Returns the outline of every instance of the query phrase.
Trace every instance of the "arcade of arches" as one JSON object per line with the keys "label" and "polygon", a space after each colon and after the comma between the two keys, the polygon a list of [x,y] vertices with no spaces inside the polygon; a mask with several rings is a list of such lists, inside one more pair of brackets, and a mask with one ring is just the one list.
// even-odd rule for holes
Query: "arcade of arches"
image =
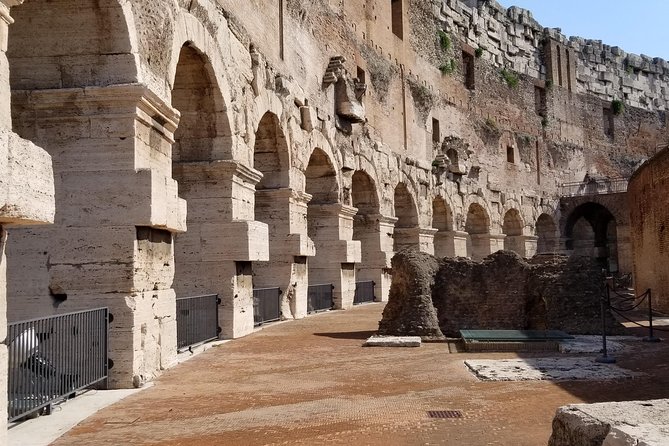
{"label": "arcade of arches", "polygon": [[[238,338],[254,331],[254,288],[276,287],[282,289],[281,314],[285,319],[307,316],[309,285],[332,285],[333,308],[346,309],[353,305],[357,281],[374,282],[376,299],[387,300],[392,276],[390,259],[399,249],[412,248],[442,257],[466,256],[477,260],[504,248],[530,258],[536,253],[573,253],[595,256],[612,271],[628,272],[627,225],[607,204],[584,203],[565,212],[555,189],[536,184],[536,174],[522,176],[517,164],[507,163],[505,177],[487,177],[481,166],[494,173],[499,148],[470,131],[469,115],[452,105],[436,104],[429,122],[452,117],[460,126],[469,139],[440,159],[451,166],[431,165],[436,156],[427,120],[411,102],[403,103],[403,87],[393,78],[386,95],[380,85],[364,84],[365,63],[340,57],[350,46],[321,45],[312,31],[302,33],[314,45],[273,47],[279,21],[275,11],[257,11],[268,16],[257,22],[247,21],[237,2],[200,0],[194,11],[165,0],[119,2],[115,0],[3,1],[1,29],[10,38],[0,53],[0,67],[11,74],[0,79],[0,172],[0,271],[0,309],[6,298],[8,320],[15,321],[105,306],[115,315],[110,325],[109,351],[114,363],[108,384],[114,388],[139,386],[176,362],[176,298],[213,293],[220,297],[219,322],[222,338]],[[379,44],[397,39],[379,23]],[[315,63],[293,64],[301,47]],[[234,15],[243,32],[231,28],[222,8]],[[387,112],[406,108],[402,123]],[[556,184],[572,173],[553,173]],[[166,23],[165,30],[153,26],[158,18]],[[294,16],[284,19],[301,30]],[[6,356],[6,345],[0,347],[0,361]],[[9,5],[16,24],[9,26]],[[73,16],[79,26],[72,32]]]}

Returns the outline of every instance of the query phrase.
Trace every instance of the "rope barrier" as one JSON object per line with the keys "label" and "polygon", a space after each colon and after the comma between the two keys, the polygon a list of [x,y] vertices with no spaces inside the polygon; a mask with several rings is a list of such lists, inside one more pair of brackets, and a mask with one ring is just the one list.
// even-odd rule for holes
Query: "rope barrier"
{"label": "rope barrier", "polygon": [[[634,324],[642,328],[647,328],[648,330],[649,326],[643,325],[631,319],[612,308],[611,308],[614,312],[629,322]],[[652,328],[657,331],[669,332],[669,329],[664,329],[658,328],[655,326]]]}

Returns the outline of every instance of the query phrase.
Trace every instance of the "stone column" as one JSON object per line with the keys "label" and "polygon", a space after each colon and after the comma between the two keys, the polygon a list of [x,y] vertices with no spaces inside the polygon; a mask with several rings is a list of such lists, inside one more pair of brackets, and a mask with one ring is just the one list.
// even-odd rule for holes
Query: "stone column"
{"label": "stone column", "polygon": [[504,249],[513,251],[517,253],[522,257],[527,258],[531,258],[536,254],[538,237],[534,236],[529,236],[521,235],[519,236],[506,236],[504,240]]}
{"label": "stone column", "polygon": [[480,260],[497,251],[504,249],[504,241],[505,235],[501,234],[470,234],[472,250],[471,257],[475,260]]}
{"label": "stone column", "polygon": [[315,255],[314,243],[306,236],[306,216],[307,206],[310,196],[287,188],[267,189],[256,191],[256,218],[269,223],[269,262],[254,263],[254,287],[278,287],[283,291],[282,298],[282,313],[285,318],[292,318],[298,319],[305,316],[307,311],[307,296],[308,278],[306,264],[306,257]]}
{"label": "stone column", "polygon": [[0,0],[0,7],[0,444],[6,444],[7,397],[8,391],[8,346],[13,339],[8,339],[7,326],[7,269],[6,246],[9,236],[7,229],[25,225],[34,225],[42,223],[52,223],[54,218],[54,190],[52,165],[50,156],[42,149],[12,132],[11,103],[11,94],[9,82],[9,65],[6,55],[9,26],[13,21],[9,14],[9,7],[21,4],[23,0]]}
{"label": "stone column", "polygon": [[108,306],[114,318],[110,326],[110,357],[114,362],[109,381],[110,387],[133,387],[151,379],[176,361],[175,293],[173,289],[174,263],[172,234],[185,231],[186,202],[178,197],[178,183],[172,179],[171,149],[179,114],[142,84],[127,84],[114,86],[13,92],[15,124],[21,127],[22,133],[45,147],[52,154],[56,176],[56,203],[58,212],[54,226],[40,230],[24,230],[16,233],[16,242],[7,253],[17,254],[8,271],[9,277],[22,283],[21,287],[14,287],[9,305],[9,316],[20,319]]}
{"label": "stone column", "polygon": [[412,247],[420,251],[421,243],[421,228],[417,227],[409,228],[401,228],[395,227],[393,234],[395,251],[398,252],[403,249]]}
{"label": "stone column", "polygon": [[456,257],[467,257],[467,233],[462,231],[440,231],[435,234],[434,238],[435,256],[442,258],[447,257],[451,258]]}
{"label": "stone column", "polygon": [[265,223],[254,221],[254,187],[262,177],[260,173],[235,161],[216,160],[212,161],[174,163],[173,174],[179,185],[179,196],[187,201],[188,209],[188,231],[175,237],[175,275],[173,286],[179,298],[207,294],[218,294],[220,299],[219,321],[222,338],[236,338],[253,332],[253,301],[251,279],[252,272],[250,262],[269,260],[268,237],[268,228]]}
{"label": "stone column", "polygon": [[336,309],[346,309],[352,307],[355,290],[355,263],[361,262],[361,245],[359,241],[352,240],[353,230],[353,218],[358,209],[342,204],[309,205],[309,221],[310,235],[314,242],[317,254],[309,260],[309,284],[334,283],[334,303]]}
{"label": "stone column", "polygon": [[439,231],[434,228],[419,228],[418,233],[418,242],[419,240],[418,249],[423,252],[433,255],[435,251],[434,242],[435,234]]}

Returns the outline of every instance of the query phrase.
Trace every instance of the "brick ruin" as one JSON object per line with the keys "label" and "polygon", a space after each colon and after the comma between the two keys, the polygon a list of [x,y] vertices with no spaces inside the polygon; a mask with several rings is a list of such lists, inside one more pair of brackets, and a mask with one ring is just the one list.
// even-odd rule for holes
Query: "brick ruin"
{"label": "brick ruin", "polygon": [[[480,259],[505,247],[528,259],[538,252],[580,253],[596,257],[613,271],[632,271],[630,232],[623,193],[610,187],[614,179],[627,177],[667,139],[668,63],[542,28],[525,9],[500,7],[495,1],[341,0],[280,0],[276,2],[217,0],[1,0],[0,111],[0,198],[1,250],[0,311],[14,321],[105,305],[115,316],[110,328],[111,387],[139,386],[176,362],[175,297],[211,293],[219,294],[222,337],[241,337],[253,331],[253,287],[274,286],[284,289],[283,317],[305,317],[308,284],[333,283],[336,309],[351,308],[356,280],[374,280],[378,299],[387,300],[392,274],[390,259],[396,251],[410,246],[432,255]],[[600,193],[590,194],[588,178]],[[562,187],[577,182],[573,193]]]}
{"label": "brick ruin", "polygon": [[[605,276],[599,263],[590,257],[544,254],[525,260],[513,251],[499,251],[480,261],[463,258],[436,258],[430,254],[407,250],[396,254],[392,259],[393,277],[389,300],[379,324],[379,334],[402,336],[413,335],[428,339],[457,338],[461,329],[560,330],[573,334],[601,334],[600,300],[604,295]],[[607,326],[611,333],[621,333],[622,326],[608,313]]]}

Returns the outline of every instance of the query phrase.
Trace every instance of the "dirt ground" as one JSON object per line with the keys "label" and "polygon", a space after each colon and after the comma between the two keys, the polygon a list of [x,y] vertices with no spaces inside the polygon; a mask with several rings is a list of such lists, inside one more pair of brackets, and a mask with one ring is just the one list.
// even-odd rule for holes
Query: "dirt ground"
{"label": "dirt ground", "polygon": [[[311,316],[302,320],[270,325],[252,335],[215,347],[167,371],[152,387],[105,409],[86,420],[57,441],[56,445],[351,445],[478,445],[531,446],[546,445],[551,431],[551,422],[557,407],[570,403],[669,398],[669,343],[635,343],[635,350],[618,356],[618,366],[646,373],[642,377],[619,381],[589,382],[480,382],[464,367],[463,360],[470,358],[514,358],[517,354],[449,353],[448,343],[423,344],[420,348],[364,348],[361,343],[377,329],[384,304],[369,304],[346,311],[337,311]],[[429,419],[427,410],[459,410],[463,418],[447,419]]]}

